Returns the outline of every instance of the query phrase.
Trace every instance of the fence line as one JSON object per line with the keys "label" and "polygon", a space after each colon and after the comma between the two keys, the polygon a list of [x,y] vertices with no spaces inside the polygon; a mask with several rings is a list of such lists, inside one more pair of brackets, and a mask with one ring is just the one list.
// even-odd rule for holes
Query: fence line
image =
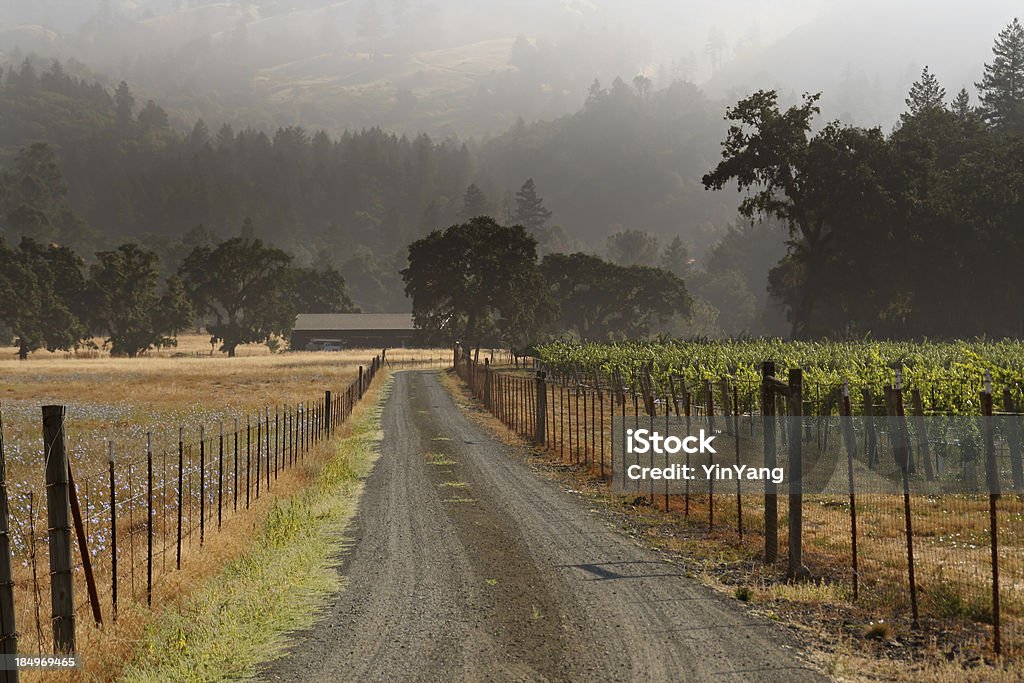
{"label": "fence line", "polygon": [[[689,387],[676,376],[663,396],[657,396],[648,375],[625,382],[620,378],[551,372],[533,358],[529,370],[491,365],[489,357],[478,363],[455,349],[454,367],[483,405],[514,432],[563,461],[578,465],[605,482],[620,464],[612,459],[612,420],[637,428],[671,417],[735,437],[737,463],[741,440],[762,445],[766,465],[785,464],[805,470],[800,459],[831,439],[847,453],[841,477],[848,490],[841,495],[802,492],[799,488],[780,494],[769,480],[758,497],[736,490],[691,491],[689,480],[681,494],[636,483],[634,503],[660,507],[687,527],[747,549],[771,573],[778,563],[784,563],[786,581],[813,580],[836,586],[853,607],[886,619],[907,619],[911,628],[927,630],[943,619],[957,619],[987,633],[996,654],[1019,654],[1024,643],[1024,493],[1020,433],[1008,428],[996,434],[990,415],[1018,415],[1008,391],[1003,394],[1002,413],[995,413],[990,378],[981,396],[982,437],[977,464],[957,452],[962,445],[926,435],[919,392],[910,391],[909,408],[904,409],[902,379],[897,375],[882,404],[868,394],[862,406],[864,433],[833,433],[818,415],[852,416],[849,388],[841,385],[805,396],[800,371],[792,371],[786,381],[775,377],[774,365],[766,362],[761,383],[744,385],[718,376]],[[929,481],[955,466],[979,480],[978,493],[922,495],[911,490],[910,481]],[[903,463],[903,495],[881,494],[864,487],[866,473],[854,468],[854,456],[878,469],[885,463]],[[999,480],[1011,481],[1013,494],[1002,494]],[[969,469],[984,466],[985,482]],[[887,420],[896,420],[897,432],[887,433]],[[890,447],[881,436],[895,439]],[[891,457],[879,457],[887,447]]]}
{"label": "fence line", "polygon": [[[326,390],[321,398],[290,405],[266,406],[230,428],[222,423],[215,432],[200,424],[196,441],[187,440],[182,426],[175,442],[156,447],[151,431],[135,448],[109,441],[108,466],[80,474],[64,446],[64,428],[68,415],[63,405],[44,408],[47,473],[47,510],[51,520],[39,528],[38,496],[32,485],[20,485],[16,499],[8,500],[2,425],[0,420],[0,651],[13,654],[15,648],[40,654],[74,651],[75,620],[116,619],[128,599],[153,606],[155,586],[182,567],[193,553],[201,552],[226,519],[245,512],[255,500],[272,492],[280,474],[300,464],[310,450],[331,436],[346,421],[383,364],[382,355],[359,367],[359,376],[340,391]],[[39,586],[40,576],[54,577],[54,607],[51,637],[45,636],[40,617],[50,599]],[[55,572],[47,558],[38,556],[37,546],[45,540],[63,564]],[[76,497],[75,532],[81,552],[73,554],[67,510]],[[255,482],[250,476],[252,464],[257,469]],[[260,437],[252,438],[253,421]],[[246,504],[239,510],[242,490]],[[5,575],[5,563],[15,571]]]}

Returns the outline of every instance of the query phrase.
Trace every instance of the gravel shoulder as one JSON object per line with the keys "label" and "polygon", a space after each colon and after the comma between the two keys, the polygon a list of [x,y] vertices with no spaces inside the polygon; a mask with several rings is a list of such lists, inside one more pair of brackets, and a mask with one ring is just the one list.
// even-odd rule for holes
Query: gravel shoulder
{"label": "gravel shoulder", "polygon": [[339,545],[338,568],[345,585],[324,608],[316,627],[293,635],[287,655],[264,666],[258,678],[269,681],[392,680],[784,681],[825,680],[808,662],[793,634],[684,575],[680,568],[616,529],[607,516],[533,471],[518,452],[466,418],[443,387],[436,372],[398,372],[382,418],[383,436],[380,456],[366,482],[358,514]]}

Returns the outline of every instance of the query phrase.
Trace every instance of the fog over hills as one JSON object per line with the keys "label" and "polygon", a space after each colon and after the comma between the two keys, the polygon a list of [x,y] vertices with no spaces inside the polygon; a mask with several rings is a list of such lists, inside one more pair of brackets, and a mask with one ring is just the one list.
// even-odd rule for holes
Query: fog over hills
{"label": "fog over hills", "polygon": [[[607,256],[611,235],[641,235],[638,262],[661,266],[668,245],[698,294],[709,303],[708,334],[751,330],[766,304],[766,276],[785,251],[785,232],[778,224],[758,234],[737,233],[736,192],[707,192],[700,179],[720,161],[724,109],[757,89],[778,89],[785,105],[806,92],[823,92],[816,127],[831,119],[891,131],[906,108],[907,91],[927,64],[951,98],[963,87],[973,96],[997,33],[1024,8],[1007,0],[979,0],[973,3],[908,1],[744,0],[282,0],[209,2],[205,0],[8,0],[0,5],[0,167],[10,168],[19,151],[36,141],[47,141],[68,189],[66,210],[83,220],[37,231],[44,237],[71,242],[85,254],[132,237],[154,246],[169,265],[195,240],[237,235],[241,227],[292,252],[303,262],[326,261],[344,272],[357,303],[372,311],[404,306],[398,275],[410,240],[466,218],[468,186],[475,187],[485,212],[510,221],[517,191],[531,178],[552,217],[540,245],[544,252],[581,250]],[[701,283],[689,270],[714,264],[724,276]]]}
{"label": "fog over hills", "polygon": [[73,57],[115,81],[125,77],[143,96],[159,98],[179,123],[198,117],[266,127],[298,123],[331,131],[375,125],[404,132],[469,135],[500,133],[520,117],[528,121],[556,117],[579,109],[594,78],[606,83],[619,76],[628,81],[641,72],[660,88],[677,79],[698,83],[712,96],[731,99],[760,87],[777,87],[792,94],[823,89],[825,113],[862,124],[891,125],[902,109],[904,92],[924,64],[930,64],[951,93],[974,82],[996,32],[1021,8],[1009,0],[984,0],[972,3],[909,1],[826,2],[822,0],[669,2],[665,0],[499,0],[483,3],[466,0],[388,0],[209,2],[198,0],[18,0],[0,6],[0,53],[13,60],[32,50],[43,57]]}

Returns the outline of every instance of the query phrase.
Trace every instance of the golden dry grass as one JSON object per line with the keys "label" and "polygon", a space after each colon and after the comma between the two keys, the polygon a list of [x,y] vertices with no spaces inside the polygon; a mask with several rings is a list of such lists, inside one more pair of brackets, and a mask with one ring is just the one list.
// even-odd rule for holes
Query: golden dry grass
{"label": "golden dry grass", "polygon": [[[74,553],[76,619],[85,668],[70,677],[76,680],[109,680],[131,653],[153,613],[145,607],[146,545],[145,432],[154,432],[154,605],[165,605],[179,600],[227,562],[243,553],[274,501],[306,486],[328,452],[321,442],[292,468],[284,468],[286,431],[271,409],[271,424],[282,428],[278,449],[268,460],[265,438],[261,458],[256,458],[256,427],[253,421],[249,510],[240,494],[239,512],[233,514],[232,427],[234,417],[252,418],[268,406],[279,407],[281,418],[302,402],[319,406],[325,389],[332,389],[336,401],[378,349],[327,353],[265,354],[230,359],[225,357],[62,358],[52,354],[44,360],[0,360],[0,407],[3,411],[16,589],[16,606],[22,653],[52,652],[44,501],[40,405],[53,402],[67,406],[67,446],[75,474],[105,622],[102,630],[93,626],[77,549]],[[112,624],[108,477],[106,464],[108,439],[117,445],[116,488],[118,499],[118,620]],[[182,571],[175,571],[177,443],[178,427],[185,427],[185,475],[183,479],[183,526]],[[216,430],[222,421],[228,428],[223,483],[223,528],[216,530]],[[206,539],[200,550],[199,525],[200,488],[198,426],[206,425],[205,510]],[[443,352],[399,350],[394,361],[422,362],[443,357]],[[255,461],[263,462],[261,498],[255,499]],[[267,462],[278,462],[266,487]],[[236,482],[241,490],[245,483],[244,465]],[[246,453],[242,439],[240,451],[243,464]],[[31,525],[28,506],[34,506]],[[34,563],[29,551],[35,545]]]}

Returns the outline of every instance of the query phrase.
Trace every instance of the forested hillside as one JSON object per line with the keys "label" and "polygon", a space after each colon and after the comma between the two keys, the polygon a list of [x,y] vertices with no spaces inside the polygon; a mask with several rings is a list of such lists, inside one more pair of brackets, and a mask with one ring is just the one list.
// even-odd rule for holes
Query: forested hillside
{"label": "forested hillside", "polygon": [[[347,276],[355,301],[371,310],[405,307],[397,277],[408,242],[465,217],[464,193],[471,182],[481,188],[480,211],[508,220],[513,214],[515,192],[532,176],[557,228],[544,250],[581,248],[602,252],[608,234],[634,228],[661,235],[665,244],[680,235],[693,254],[709,247],[733,214],[727,198],[706,194],[697,181],[713,159],[722,127],[715,107],[696,88],[681,83],[653,92],[649,82],[595,84],[582,111],[549,123],[520,124],[490,142],[400,136],[375,128],[332,136],[294,126],[265,131],[196,120],[186,133],[173,129],[163,108],[153,101],[137,102],[127,83],[109,91],[91,80],[74,77],[61,64],[27,60],[9,68],[0,87],[0,146],[11,171],[6,184],[8,212],[23,204],[55,219],[25,216],[7,221],[10,242],[25,234],[62,241],[86,253],[135,237],[156,248],[170,265],[203,234],[220,239],[245,232],[287,249],[302,262],[336,266]],[[33,141],[49,141],[51,147],[19,155],[18,150]],[[48,178],[26,198],[22,189],[29,178]]]}

